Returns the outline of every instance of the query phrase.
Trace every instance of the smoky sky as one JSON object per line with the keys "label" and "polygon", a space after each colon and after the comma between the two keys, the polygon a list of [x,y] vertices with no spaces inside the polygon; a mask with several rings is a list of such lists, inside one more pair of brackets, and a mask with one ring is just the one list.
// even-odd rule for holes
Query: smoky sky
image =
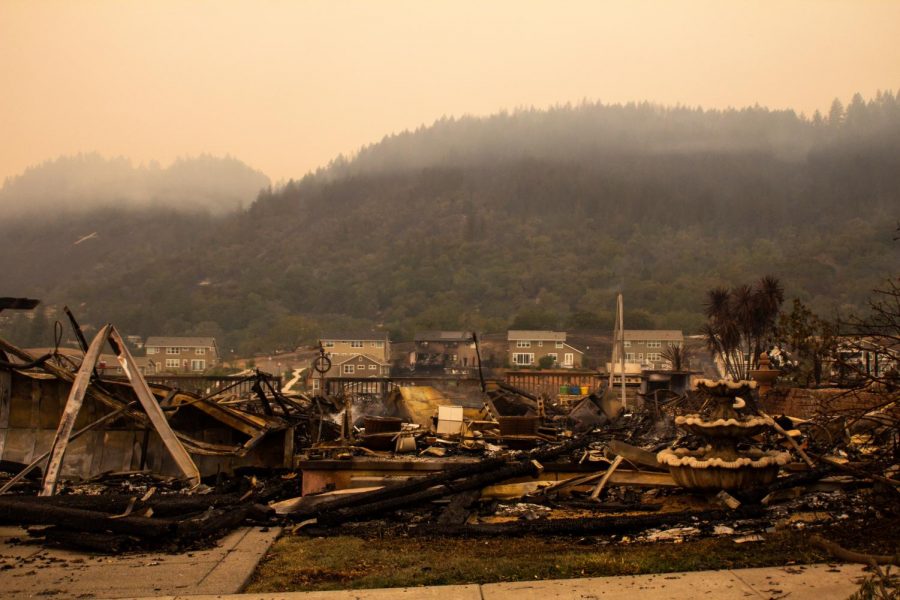
{"label": "smoky sky", "polygon": [[547,106],[584,100],[611,102],[643,101],[717,108],[759,105],[803,111],[826,110],[833,98],[900,88],[900,2],[850,0],[689,2],[651,1],[608,2],[454,1],[363,1],[69,2],[3,0],[0,11],[0,181],[38,163],[62,155],[97,152],[105,156],[127,156],[137,164],[206,154],[235,156],[277,181],[300,176],[383,136],[432,122],[443,116],[486,115],[504,109]]}

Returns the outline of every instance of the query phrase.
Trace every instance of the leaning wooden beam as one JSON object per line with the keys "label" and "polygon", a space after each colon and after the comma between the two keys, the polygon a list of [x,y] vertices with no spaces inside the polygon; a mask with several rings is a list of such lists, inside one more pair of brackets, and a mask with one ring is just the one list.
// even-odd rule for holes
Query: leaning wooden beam
{"label": "leaning wooden beam", "polygon": [[196,486],[200,484],[200,474],[196,465],[171,428],[156,398],[150,389],[120,334],[113,326],[107,333],[110,343],[113,347],[123,371],[131,383],[134,390],[150,421],[183,474]]}
{"label": "leaning wooden beam", "polygon": [[617,456],[604,474],[600,481],[594,488],[590,496],[591,499],[599,502],[599,497],[610,478],[622,462],[624,460],[622,456]]}
{"label": "leaning wooden beam", "polygon": [[793,448],[801,457],[811,469],[815,469],[817,465],[816,465],[793,438],[770,416],[760,409],[759,414],[769,422],[767,423],[777,431]]}
{"label": "leaning wooden beam", "polygon": [[40,496],[52,496],[55,492],[60,470],[76,419],[82,406],[87,389],[90,384],[94,369],[112,326],[107,323],[96,335],[86,353],[74,381],[61,417],[57,432],[50,449],[50,454]]}

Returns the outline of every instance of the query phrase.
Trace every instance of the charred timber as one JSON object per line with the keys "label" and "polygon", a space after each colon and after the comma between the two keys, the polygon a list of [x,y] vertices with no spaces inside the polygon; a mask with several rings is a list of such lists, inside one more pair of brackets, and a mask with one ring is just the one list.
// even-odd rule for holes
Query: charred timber
{"label": "charred timber", "polygon": [[101,512],[46,504],[33,503],[31,498],[26,499],[14,498],[0,498],[0,521],[21,525],[55,525],[60,528],[74,531],[107,532],[125,535],[132,535],[144,538],[160,538],[172,535],[177,529],[177,523],[171,520],[129,516],[111,519],[109,514]]}
{"label": "charred timber", "polygon": [[[386,505],[389,500],[397,499],[397,508],[410,505],[402,501],[415,498],[414,502],[422,502],[424,498],[441,497],[431,495],[430,489],[441,486],[443,496],[475,488],[460,483],[452,486],[448,483],[461,479],[480,478],[476,480],[489,482],[475,485],[486,485],[531,472],[534,468],[532,461],[546,461],[587,446],[593,439],[589,436],[585,436],[560,445],[531,452],[513,466],[521,470],[518,475],[505,475],[503,470],[509,465],[508,459],[500,458],[489,459],[452,468],[430,476],[416,478],[394,484],[382,489],[340,498],[288,515],[288,519],[297,520],[316,518],[323,522],[327,520],[324,515],[336,515],[342,511],[346,514],[357,514],[350,511],[355,507],[361,507],[360,514],[365,514],[365,506]],[[488,474],[487,480],[480,476]]]}
{"label": "charred timber", "polygon": [[616,517],[577,519],[555,519],[489,524],[476,524],[456,526],[439,526],[431,525],[413,530],[424,535],[485,537],[534,535],[569,536],[631,534],[651,528],[675,526],[688,523],[696,525],[705,522],[710,523],[741,518],[758,518],[764,514],[764,508],[753,506],[732,511],[718,510]]}
{"label": "charred timber", "polygon": [[[154,517],[180,517],[214,508],[222,508],[241,504],[240,496],[236,494],[208,494],[193,496],[152,496],[147,500],[134,502],[133,511],[138,511],[147,508],[152,508]],[[88,495],[70,495],[39,497],[27,497],[27,502],[39,506],[56,506],[94,511],[114,515],[123,513],[135,497],[121,494],[111,495],[101,494],[92,496]],[[26,500],[24,496],[10,498]]]}

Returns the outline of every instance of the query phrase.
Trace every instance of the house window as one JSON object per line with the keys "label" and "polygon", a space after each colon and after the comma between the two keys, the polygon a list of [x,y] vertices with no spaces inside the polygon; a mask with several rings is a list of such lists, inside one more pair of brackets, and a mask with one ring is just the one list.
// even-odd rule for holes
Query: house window
{"label": "house window", "polygon": [[321,380],[317,378],[314,378],[312,382],[312,389],[315,390],[319,390],[320,388],[320,384]]}
{"label": "house window", "polygon": [[548,353],[547,356],[553,359],[553,362],[556,363],[558,362],[558,354],[556,353]]}
{"label": "house window", "polygon": [[543,341],[538,341],[537,345],[539,346],[537,347],[543,347]]}
{"label": "house window", "polygon": [[564,358],[564,364],[567,366],[572,366],[574,363],[574,354],[572,353],[565,353]]}
{"label": "house window", "polygon": [[629,340],[625,340],[624,343],[624,347],[631,347],[631,341]]}
{"label": "house window", "polygon": [[343,368],[343,373],[346,374],[354,374],[355,372],[355,366],[353,365],[344,365]]}
{"label": "house window", "polygon": [[384,346],[384,342],[382,341],[377,341],[372,345],[377,348],[383,348]]}
{"label": "house window", "polygon": [[324,341],[324,347],[329,348],[333,348],[334,346],[334,341]]}
{"label": "house window", "polygon": [[633,353],[626,353],[626,362],[634,362],[635,360],[635,354]]}
{"label": "house window", "polygon": [[199,359],[193,359],[191,362],[191,371],[201,371],[205,370],[205,360]]}
{"label": "house window", "polygon": [[197,356],[198,355],[205,355],[206,351],[206,348],[196,348],[195,352]]}
{"label": "house window", "polygon": [[564,342],[559,341],[555,342],[555,348],[559,349],[563,348],[564,344],[562,343]]}
{"label": "house window", "polygon": [[166,359],[165,363],[167,368],[178,368],[180,365],[180,360],[178,359]]}
{"label": "house window", "polygon": [[513,363],[522,366],[529,365],[533,364],[534,360],[534,353],[513,353]]}
{"label": "house window", "polygon": [[661,341],[656,340],[652,340],[647,342],[647,347],[650,348],[661,348]]}
{"label": "house window", "polygon": [[351,341],[349,345],[353,348],[362,348],[364,345],[362,341]]}
{"label": "house window", "polygon": [[171,355],[178,355],[179,353],[179,348],[175,347],[167,347],[166,352],[166,354]]}
{"label": "house window", "polygon": [[369,370],[376,370],[377,368],[378,367],[374,364],[370,364],[368,367]]}
{"label": "house window", "polygon": [[519,340],[521,341],[517,341],[516,346],[518,348],[530,348],[531,346],[531,342],[529,341],[523,341]]}
{"label": "house window", "polygon": [[657,362],[661,360],[661,353],[648,353],[647,358],[650,362],[651,361]]}
{"label": "house window", "polygon": [[150,355],[151,354],[157,354],[158,352],[158,348],[156,347],[147,347],[146,352],[146,354]]}

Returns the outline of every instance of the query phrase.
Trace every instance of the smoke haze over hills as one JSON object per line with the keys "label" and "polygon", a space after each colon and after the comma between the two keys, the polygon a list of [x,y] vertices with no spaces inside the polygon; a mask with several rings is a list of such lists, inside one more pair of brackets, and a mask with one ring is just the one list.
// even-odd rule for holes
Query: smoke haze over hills
{"label": "smoke haze over hills", "polygon": [[181,211],[208,211],[214,214],[230,212],[250,204],[261,190],[270,186],[269,178],[233,157],[220,158],[204,155],[194,158],[179,159],[165,168],[156,163],[135,166],[125,157],[107,159],[94,153],[60,157],[30,168],[20,175],[8,178],[0,189],[0,205],[3,209],[0,219],[31,214],[46,216],[48,212],[81,213],[97,209],[177,208]]}

